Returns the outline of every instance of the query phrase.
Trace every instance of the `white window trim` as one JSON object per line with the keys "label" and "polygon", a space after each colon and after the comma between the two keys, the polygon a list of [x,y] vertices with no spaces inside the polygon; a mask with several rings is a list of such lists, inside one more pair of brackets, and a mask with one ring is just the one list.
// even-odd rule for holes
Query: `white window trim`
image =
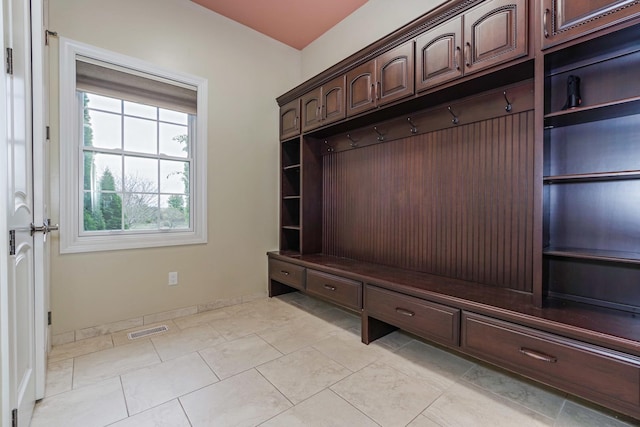
{"label": "white window trim", "polygon": [[[207,243],[207,170],[206,166],[207,152],[207,79],[179,72],[170,71],[144,61],[64,38],[60,38],[60,107],[60,254],[130,249]],[[76,92],[76,56],[80,56],[118,65],[152,75],[190,85],[197,88],[196,142],[193,147],[194,182],[190,183],[193,196],[191,209],[192,219],[192,226],[190,230],[157,231],[141,234],[134,234],[101,232],[91,236],[81,232],[80,186],[82,169],[78,152],[80,142],[78,133],[79,119]]]}

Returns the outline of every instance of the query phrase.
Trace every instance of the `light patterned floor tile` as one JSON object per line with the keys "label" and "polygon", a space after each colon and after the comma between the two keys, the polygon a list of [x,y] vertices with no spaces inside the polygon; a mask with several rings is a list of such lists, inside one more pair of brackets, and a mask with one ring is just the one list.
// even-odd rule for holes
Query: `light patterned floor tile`
{"label": "light patterned floor tile", "polygon": [[193,427],[216,426],[256,426],[291,407],[291,403],[276,389],[256,371],[253,369],[184,396],[179,399]]}
{"label": "light patterned floor tile", "polygon": [[113,342],[110,335],[106,335],[77,341],[54,347],[52,349],[48,356],[48,361],[49,363],[80,356],[113,347]]}
{"label": "light patterned floor tile", "polygon": [[258,367],[258,371],[289,399],[294,404],[298,403],[328,387],[349,375],[351,371],[340,365],[313,348],[306,348],[287,355]]}
{"label": "light patterned floor tile", "polygon": [[341,330],[337,327],[317,318],[310,316],[301,316],[294,322],[290,322],[278,327],[274,327],[258,332],[259,336],[283,353],[287,354],[316,343],[319,341],[334,335]]}
{"label": "light patterned floor tile", "polygon": [[387,352],[382,361],[407,375],[423,379],[439,389],[444,390],[452,385],[466,372],[474,366],[473,362],[436,347],[417,340],[413,340],[394,353]]}
{"label": "light patterned floor tile", "polygon": [[463,377],[463,379],[477,386],[513,401],[541,414],[554,419],[558,416],[565,399],[565,395],[551,390],[536,386],[526,381],[486,367],[476,365],[468,372]]}
{"label": "light patterned floor tile", "polygon": [[178,400],[173,400],[166,403],[108,426],[110,427],[191,427],[191,426]]}
{"label": "light patterned floor tile", "polygon": [[282,353],[256,335],[250,335],[233,341],[217,344],[210,348],[204,349],[199,352],[203,358],[207,363],[220,378],[224,379],[260,365],[268,362],[282,356]]}
{"label": "light patterned floor tile", "polygon": [[44,398],[36,406],[30,427],[102,427],[127,417],[127,411],[119,377],[113,378],[96,384],[49,397]]}
{"label": "light patterned floor tile", "polygon": [[341,426],[374,427],[379,426],[374,422],[330,390],[324,390],[265,423],[260,427],[310,427]]}
{"label": "light patterned floor tile", "polygon": [[443,426],[452,427],[484,426],[501,427],[535,427],[552,426],[554,420],[539,414],[523,406],[519,405],[485,390],[464,382],[449,389],[430,406],[423,414],[430,419]]}
{"label": "light patterned floor tile", "polygon": [[640,421],[636,424],[631,422],[628,423],[622,420],[616,419],[604,413],[596,411],[586,406],[577,403],[567,399],[557,419],[556,426],[561,427],[628,427],[636,425],[640,425]]}
{"label": "light patterned floor tile", "polygon": [[136,414],[216,382],[219,380],[197,352],[191,354],[122,375],[122,383],[128,408],[130,414]]}
{"label": "light patterned floor tile", "polygon": [[447,426],[442,426],[434,421],[428,418],[421,414],[417,417],[410,423],[406,426],[409,427],[445,427]]}
{"label": "light patterned floor tile", "polygon": [[224,342],[227,341],[214,329],[208,325],[201,325],[182,330],[177,333],[163,336],[152,337],[151,340],[162,360],[165,361]]}
{"label": "light patterned floor tile", "polygon": [[401,330],[397,330],[376,340],[369,344],[375,346],[381,346],[384,348],[396,351],[413,341],[414,341],[414,338]]}
{"label": "light patterned floor tile", "polygon": [[57,362],[49,363],[47,367],[45,391],[45,397],[50,396],[71,390],[72,389],[73,367],[73,359],[67,359]]}
{"label": "light patterned floor tile", "polygon": [[188,328],[202,325],[212,321],[221,319],[229,317],[229,315],[226,311],[218,309],[219,310],[215,310],[207,311],[184,317],[173,319],[173,321],[180,329],[184,329]]}
{"label": "light patterned floor tile", "polygon": [[339,363],[354,372],[359,370],[385,356],[389,352],[379,347],[364,344],[350,333],[342,332],[325,339],[313,345],[313,347],[328,357]]}
{"label": "light patterned floor tile", "polygon": [[440,396],[442,391],[420,379],[408,376],[385,364],[376,362],[361,370],[332,386],[331,389],[344,399],[375,421],[383,426],[405,426],[421,413],[425,408]]}
{"label": "light patterned floor tile", "polygon": [[78,388],[90,384],[112,377],[155,364],[160,363],[160,359],[150,341],[146,341],[129,345],[116,347],[76,358],[74,362],[74,388]]}

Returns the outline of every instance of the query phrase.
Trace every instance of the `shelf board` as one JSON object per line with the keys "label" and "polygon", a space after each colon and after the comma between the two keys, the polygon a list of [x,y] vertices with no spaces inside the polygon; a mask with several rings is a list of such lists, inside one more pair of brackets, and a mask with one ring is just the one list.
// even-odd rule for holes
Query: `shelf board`
{"label": "shelf board", "polygon": [[284,196],[283,199],[286,200],[300,200],[301,198],[301,196],[297,195],[292,195],[288,196]]}
{"label": "shelf board", "polygon": [[640,96],[588,106],[575,108],[552,113],[544,115],[544,120],[545,128],[561,127],[602,120],[618,117],[626,116],[640,113]]}
{"label": "shelf board", "polygon": [[298,163],[299,164],[294,164],[287,166],[283,167],[283,170],[288,171],[286,170],[290,170],[299,169],[301,165]]}
{"label": "shelf board", "polygon": [[301,229],[301,227],[299,226],[282,226],[282,229],[291,230],[300,231]]}
{"label": "shelf board", "polygon": [[543,179],[544,183],[561,183],[584,182],[602,181],[611,180],[621,180],[640,179],[640,170],[631,170],[629,171],[601,172],[595,173],[575,174],[571,174],[547,176]]}
{"label": "shelf board", "polygon": [[544,255],[549,256],[570,258],[603,261],[625,263],[636,264],[640,264],[640,253],[592,249],[558,247],[550,247],[543,251]]}

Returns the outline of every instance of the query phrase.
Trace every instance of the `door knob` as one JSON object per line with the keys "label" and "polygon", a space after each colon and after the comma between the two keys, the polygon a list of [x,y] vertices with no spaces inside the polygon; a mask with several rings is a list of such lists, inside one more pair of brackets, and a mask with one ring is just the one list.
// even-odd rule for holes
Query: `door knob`
{"label": "door knob", "polygon": [[48,232],[59,230],[59,226],[58,224],[52,225],[50,221],[50,219],[45,219],[42,226],[36,226],[33,222],[30,226],[30,233],[32,237],[36,232],[41,232],[46,235]]}

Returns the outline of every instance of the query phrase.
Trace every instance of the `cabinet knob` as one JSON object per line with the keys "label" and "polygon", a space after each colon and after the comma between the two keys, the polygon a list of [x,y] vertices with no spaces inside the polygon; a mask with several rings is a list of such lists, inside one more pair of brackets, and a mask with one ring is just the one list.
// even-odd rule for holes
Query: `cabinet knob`
{"label": "cabinet knob", "polygon": [[290,275],[290,273],[288,271],[282,270],[281,269],[280,273],[286,276]]}

